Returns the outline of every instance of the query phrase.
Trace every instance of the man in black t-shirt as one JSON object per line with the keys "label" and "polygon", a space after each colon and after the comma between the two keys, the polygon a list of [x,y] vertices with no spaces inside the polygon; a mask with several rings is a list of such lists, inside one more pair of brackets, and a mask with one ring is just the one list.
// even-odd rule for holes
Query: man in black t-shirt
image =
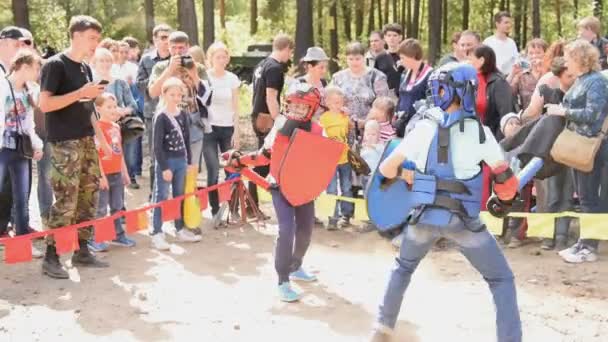
{"label": "man in black t-shirt", "polygon": [[[402,74],[405,68],[401,65],[399,53],[399,47],[403,39],[403,30],[401,25],[395,23],[384,25],[382,32],[383,38],[387,45],[387,53],[392,59],[394,70],[397,72],[390,72],[388,73],[384,71],[378,66],[376,66],[377,69],[383,71],[387,76],[387,80],[390,89],[394,89],[397,95]],[[388,67],[382,66],[386,69]]]}
{"label": "man in black t-shirt", "polygon": [[[104,91],[105,86],[92,83],[91,69],[83,61],[93,55],[101,37],[101,26],[96,19],[86,16],[76,16],[71,19],[69,28],[71,43],[67,50],[50,58],[42,68],[41,83],[40,108],[46,115],[47,139],[50,146],[52,162],[51,171],[51,182],[56,200],[50,211],[48,222],[49,229],[53,229],[71,225],[81,222],[95,219],[97,206],[100,171],[94,137],[94,129],[92,120],[93,110],[92,100]],[[91,236],[91,228],[78,229],[79,250],[72,257],[73,266],[96,267],[108,267],[108,264],[99,260],[89,251],[87,243]],[[59,261],[53,237],[49,235],[46,253],[42,268],[44,273],[52,278],[63,279],[69,278],[68,274],[62,267]]]}
{"label": "man in black t-shirt", "polygon": [[370,33],[369,42],[369,49],[366,55],[366,65],[382,72],[387,76],[387,82],[391,93],[398,97],[398,91],[401,73],[398,71],[397,66],[392,56],[385,50],[382,32],[374,31]]}
{"label": "man in black t-shirt", "polygon": [[[293,53],[294,43],[290,37],[284,34],[278,34],[273,41],[273,50],[270,56],[266,58],[257,65],[254,71],[252,82],[253,87],[252,106],[252,125],[258,139],[258,148],[262,147],[264,143],[264,139],[268,132],[258,119],[260,115],[265,116],[269,116],[274,120],[280,113],[280,97],[285,81],[285,72],[286,64],[290,59]],[[261,166],[253,169],[264,178],[269,174],[269,166]],[[257,190],[256,185],[251,182],[249,184],[249,190],[255,202],[258,203]]]}

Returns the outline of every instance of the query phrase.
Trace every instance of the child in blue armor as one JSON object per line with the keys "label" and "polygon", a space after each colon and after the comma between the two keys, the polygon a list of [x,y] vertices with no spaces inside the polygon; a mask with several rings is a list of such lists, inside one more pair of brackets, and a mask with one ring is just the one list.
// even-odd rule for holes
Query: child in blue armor
{"label": "child in blue armor", "polygon": [[[416,184],[416,173],[434,176],[436,186],[434,203],[416,206],[404,232],[400,252],[386,288],[373,334],[371,342],[391,341],[391,333],[395,326],[405,292],[410,282],[412,274],[437,239],[441,237],[449,239],[458,245],[461,252],[482,275],[490,287],[496,308],[497,337],[499,342],[519,342],[522,338],[521,325],[513,273],[493,236],[486,229],[479,217],[482,187],[481,162],[491,167],[494,179],[494,191],[501,200],[510,201],[516,196],[518,182],[504,158],[503,152],[489,129],[481,124],[474,114],[477,78],[475,68],[466,64],[450,63],[434,71],[429,80],[430,95],[429,100],[435,111],[441,109],[443,117],[435,115],[424,118],[380,164],[379,171],[385,178],[384,186],[388,186],[398,177],[404,178],[410,186]],[[407,194],[415,194],[415,189]]]}

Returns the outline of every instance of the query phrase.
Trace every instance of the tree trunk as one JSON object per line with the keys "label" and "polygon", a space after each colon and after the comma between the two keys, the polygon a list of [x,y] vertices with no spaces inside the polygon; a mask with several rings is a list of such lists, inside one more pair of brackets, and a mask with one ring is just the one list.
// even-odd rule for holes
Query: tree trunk
{"label": "tree trunk", "polygon": [[375,0],[371,0],[370,3],[370,9],[368,19],[368,33],[370,33],[375,30],[376,27],[375,22]]}
{"label": "tree trunk", "polygon": [[522,16],[523,12],[522,5],[522,0],[513,0],[514,12],[513,11],[514,21],[514,39],[517,45],[521,47],[522,37]]}
{"label": "tree trunk", "polygon": [[257,33],[258,27],[257,19],[258,15],[258,11],[257,0],[250,0],[250,33],[251,35],[255,35]]}
{"label": "tree trunk", "polygon": [[470,0],[463,0],[462,5],[462,30],[468,30],[469,26],[469,22],[470,4]]}
{"label": "tree trunk", "polygon": [[442,26],[442,30],[443,44],[447,44],[448,42],[448,0],[443,0],[442,7],[442,19],[443,17]]}
{"label": "tree trunk", "polygon": [[[424,31],[422,30],[423,24],[425,21],[425,16],[427,13],[427,8],[426,10],[427,5],[427,1],[423,0],[421,0],[420,17],[418,24],[418,28],[417,29],[418,35],[417,39],[422,41],[423,39],[424,41]],[[439,36],[440,38],[440,34],[439,32]]]}
{"label": "tree trunk", "polygon": [[503,11],[507,9],[505,9],[506,5],[506,0],[500,0],[499,7],[500,11]]}
{"label": "tree trunk", "polygon": [[381,29],[385,22],[383,19],[382,12],[382,0],[377,0],[377,10],[379,25],[377,26]]}
{"label": "tree trunk", "polygon": [[355,34],[358,40],[359,39],[360,39],[363,32],[364,10],[364,0],[356,0],[355,17]]}
{"label": "tree trunk", "polygon": [[407,35],[409,36],[413,34],[412,15],[412,0],[406,0],[406,13],[407,31]]}
{"label": "tree trunk", "polygon": [[389,0],[385,0],[384,5],[384,15],[383,13],[384,22],[385,24],[389,23],[390,19],[389,21]]}
{"label": "tree trunk", "polygon": [[324,1],[322,0],[317,0],[316,2],[317,16],[316,22],[317,26],[317,40],[319,45],[321,46],[323,45],[324,37],[324,15],[323,17]]}
{"label": "tree trunk", "polygon": [[413,0],[413,14],[411,31],[412,31],[411,37],[414,38],[418,38],[419,36],[420,14],[420,10],[421,0]]}
{"label": "tree trunk", "polygon": [[540,0],[532,0],[532,35],[535,39],[536,38],[540,37],[541,33],[541,26],[540,5]]}
{"label": "tree trunk", "polygon": [[305,55],[308,48],[313,46],[314,42],[313,31],[314,33],[313,24],[313,0],[297,0],[296,34],[295,41],[296,44],[295,49],[295,61],[297,62]]}
{"label": "tree trunk", "polygon": [[215,38],[214,33],[215,35],[214,10],[214,0],[204,0],[203,3],[203,48],[206,50],[213,43]]}
{"label": "tree trunk", "polygon": [[337,6],[337,0],[331,0],[330,13],[329,12],[331,22],[330,31],[330,55],[331,53],[330,70],[332,74],[338,71],[338,66],[336,62],[338,59],[338,29]]}
{"label": "tree trunk", "polygon": [[144,0],[145,21],[146,37],[148,42],[152,42],[153,40],[153,29],[155,25],[154,5],[153,0]]}
{"label": "tree trunk", "polygon": [[14,22],[16,26],[28,29],[30,29],[29,14],[28,4],[27,0],[12,0],[12,9],[14,18]]}
{"label": "tree trunk", "polygon": [[525,46],[527,44],[528,30],[528,22],[529,24],[528,17],[528,1],[524,0],[523,1],[523,8],[522,29],[522,37],[521,46]]}
{"label": "tree trunk", "polygon": [[593,3],[593,12],[594,16],[601,20],[601,19],[603,15],[603,0],[594,0]]}
{"label": "tree trunk", "polygon": [[562,31],[561,12],[561,0],[555,0],[554,6],[555,5],[556,22],[558,37],[561,37],[562,35]]}
{"label": "tree trunk", "polygon": [[178,0],[178,25],[180,30],[185,32],[189,37],[190,41],[192,45],[198,45],[199,43],[198,30],[197,19],[194,0]]}
{"label": "tree trunk", "polygon": [[399,23],[398,12],[398,0],[393,0],[392,3],[393,23]]}
{"label": "tree trunk", "polygon": [[488,11],[489,21],[489,25],[492,29],[493,28],[495,27],[494,20],[494,9],[496,4],[496,0],[491,0],[490,5],[487,9]]}
{"label": "tree trunk", "polygon": [[93,0],[87,0],[86,3],[86,14],[90,16],[93,15],[94,11],[94,7]]}
{"label": "tree trunk", "polygon": [[225,0],[219,0],[219,6],[220,24],[222,29],[225,29],[226,27],[226,11]]}
{"label": "tree trunk", "polygon": [[579,13],[579,2],[578,0],[574,0],[573,2],[574,12],[574,18],[577,19],[578,19]]}
{"label": "tree trunk", "polygon": [[342,14],[344,21],[344,29],[345,35],[348,41],[352,41],[352,31],[351,27],[352,23],[352,12],[350,0],[340,0],[341,10],[342,8]]}
{"label": "tree trunk", "polygon": [[407,29],[406,12],[406,7],[408,3],[407,0],[402,0],[401,3],[401,8],[400,19],[401,25],[404,30],[404,37],[407,37],[407,33],[408,35],[409,33]]}
{"label": "tree trunk", "polygon": [[442,18],[442,8],[443,0],[429,0],[428,9],[428,20],[429,36],[428,43],[429,41],[428,50],[428,59],[430,64],[433,65],[439,60],[441,52],[441,40]]}

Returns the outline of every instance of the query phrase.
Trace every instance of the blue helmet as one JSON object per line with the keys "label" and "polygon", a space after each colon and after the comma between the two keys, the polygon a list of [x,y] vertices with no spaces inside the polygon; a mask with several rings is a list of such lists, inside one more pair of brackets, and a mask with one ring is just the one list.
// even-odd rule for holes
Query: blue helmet
{"label": "blue helmet", "polygon": [[[444,110],[448,108],[453,101],[456,95],[460,98],[461,107],[467,112],[474,114],[475,110],[476,94],[478,81],[476,69],[468,63],[449,63],[433,71],[428,80],[428,87],[430,91],[430,101],[436,106]],[[443,88],[443,94],[440,93]]]}

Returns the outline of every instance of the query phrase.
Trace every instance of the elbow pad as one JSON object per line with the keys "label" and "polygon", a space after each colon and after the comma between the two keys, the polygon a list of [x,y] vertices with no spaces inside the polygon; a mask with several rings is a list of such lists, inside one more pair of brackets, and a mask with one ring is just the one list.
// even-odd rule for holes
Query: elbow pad
{"label": "elbow pad", "polygon": [[519,185],[519,181],[512,171],[508,165],[504,164],[492,170],[492,178],[494,182],[493,189],[499,199],[506,201],[511,200],[516,196],[518,189]]}

